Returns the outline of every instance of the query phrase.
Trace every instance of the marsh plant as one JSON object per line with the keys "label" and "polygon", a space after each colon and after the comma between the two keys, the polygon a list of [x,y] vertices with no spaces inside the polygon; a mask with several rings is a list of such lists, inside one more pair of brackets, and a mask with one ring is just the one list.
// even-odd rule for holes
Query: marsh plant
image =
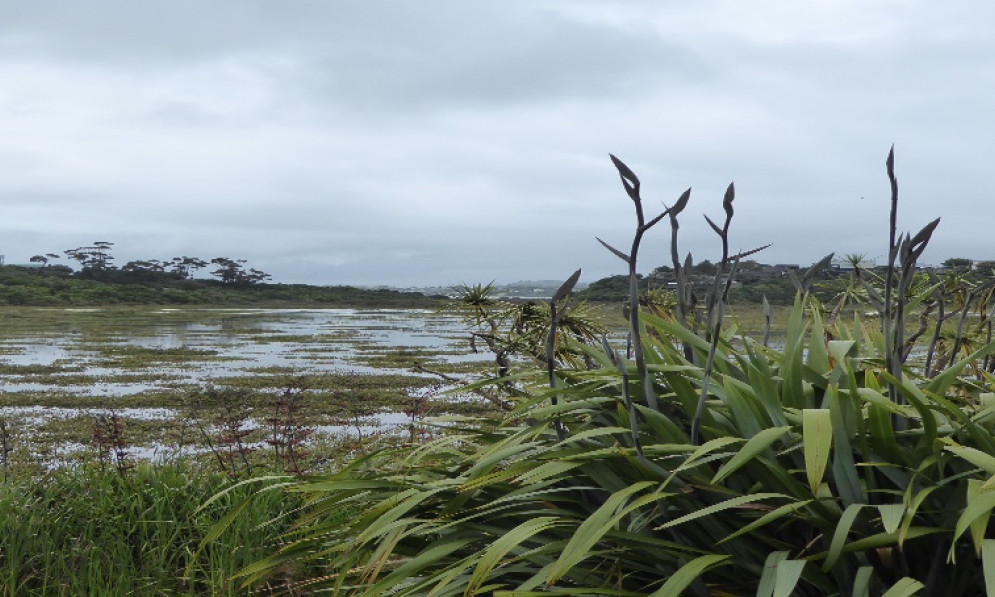
{"label": "marsh plant", "polygon": [[202,442],[213,456],[220,469],[231,478],[238,478],[252,474],[254,467],[252,455],[258,449],[250,439],[254,431],[251,421],[253,410],[248,391],[240,388],[222,388],[209,387],[192,391],[188,398],[190,419],[198,431]]}
{"label": "marsh plant", "polygon": [[102,469],[111,465],[121,476],[125,476],[134,466],[125,436],[125,423],[116,411],[112,410],[110,412],[95,415],[93,423],[93,445],[97,453],[97,461]]}
{"label": "marsh plant", "polygon": [[[547,314],[545,339],[531,348],[568,345],[574,358],[556,352],[531,371],[498,374],[492,384],[516,383],[512,409],[502,421],[478,419],[424,443],[363,455],[338,472],[312,479],[284,480],[284,491],[309,503],[282,548],[239,574],[247,585],[265,580],[289,561],[323,570],[306,585],[342,595],[645,595],[872,596],[995,594],[995,540],[988,526],[995,499],[995,378],[989,370],[993,348],[982,326],[968,353],[965,310],[988,309],[988,289],[954,293],[915,266],[939,221],[930,222],[916,234],[897,234],[898,191],[893,152],[885,163],[891,189],[888,268],[879,278],[855,273],[844,299],[858,309],[825,308],[811,293],[828,258],[795,276],[797,294],[780,348],[741,335],[723,322],[724,303],[740,257],[729,253],[734,186],[723,197],[724,224],[708,221],[723,245],[712,284],[703,297],[678,284],[674,317],[662,317],[642,308],[635,292],[631,293],[628,342],[572,342],[563,330],[570,280]],[[641,236],[664,217],[670,220],[675,273],[692,262],[677,255],[677,219],[691,199],[689,190],[659,216],[643,219],[640,180],[620,159],[611,158],[637,211],[637,231],[628,252],[603,244],[626,263],[634,282]],[[494,303],[479,303],[477,338],[485,342],[505,335]],[[926,332],[906,331],[908,318],[928,310]],[[937,335],[952,334],[942,351]]]}
{"label": "marsh plant", "polygon": [[[36,479],[16,476],[0,486],[0,596],[124,595],[231,596],[247,594],[230,577],[237,571],[264,556],[279,534],[288,529],[295,503],[276,493],[268,497],[259,495],[239,515],[229,533],[213,539],[201,551],[195,548],[209,536],[211,526],[254,490],[252,485],[236,486],[224,475],[176,466],[160,466],[141,461],[123,477],[116,469],[91,463],[51,470]],[[274,575],[269,587],[278,588],[286,569]],[[218,500],[209,499],[226,488],[228,492]],[[271,592],[261,584],[255,594]]]}
{"label": "marsh plant", "polygon": [[0,468],[3,472],[3,479],[5,483],[8,479],[10,474],[11,462],[11,454],[13,451],[13,445],[12,434],[8,426],[7,420],[0,416]]}
{"label": "marsh plant", "polygon": [[279,395],[273,402],[272,414],[266,419],[270,434],[266,441],[272,448],[276,466],[293,475],[302,475],[308,470],[311,453],[305,442],[314,432],[314,427],[302,423],[301,414],[303,399],[307,389],[302,380],[293,380]]}
{"label": "marsh plant", "polygon": [[413,444],[426,442],[436,437],[437,431],[427,424],[426,419],[431,413],[433,407],[432,400],[437,396],[441,389],[440,383],[426,388],[413,391],[409,397],[407,406],[402,410],[408,419],[408,441]]}

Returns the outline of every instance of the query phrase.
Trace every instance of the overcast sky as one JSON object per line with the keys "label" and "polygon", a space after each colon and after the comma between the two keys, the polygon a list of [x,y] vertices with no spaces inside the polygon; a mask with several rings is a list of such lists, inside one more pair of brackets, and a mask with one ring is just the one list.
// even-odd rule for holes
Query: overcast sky
{"label": "overcast sky", "polygon": [[[681,252],[716,261],[721,249],[702,214],[721,222],[723,191],[734,180],[737,192],[731,238],[734,251],[773,242],[757,261],[809,264],[830,252],[885,258],[889,189],[883,162],[894,142],[901,195],[898,226],[913,233],[936,216],[943,219],[922,261],[935,264],[951,256],[995,259],[989,177],[995,133],[995,4],[988,2],[840,0],[810,1],[406,0],[402,1],[122,0],[31,0],[0,3],[0,250],[11,264],[99,241],[114,241],[116,261],[181,256],[241,258],[281,282],[407,286],[566,277],[580,266],[586,282],[625,270],[622,262],[598,244],[595,236],[627,250],[635,227],[635,214],[607,154],[616,154],[640,176],[648,218],[692,188],[691,200],[681,219]],[[670,262],[667,221],[650,232],[640,255],[642,272]]]}

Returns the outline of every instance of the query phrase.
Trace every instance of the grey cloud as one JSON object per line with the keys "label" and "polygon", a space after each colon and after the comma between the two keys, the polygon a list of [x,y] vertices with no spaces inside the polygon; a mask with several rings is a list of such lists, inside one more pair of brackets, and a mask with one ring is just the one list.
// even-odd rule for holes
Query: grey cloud
{"label": "grey cloud", "polygon": [[[914,230],[935,216],[944,216],[929,253],[986,257],[964,240],[986,234],[984,174],[992,147],[987,122],[995,69],[988,64],[993,42],[983,26],[992,9],[976,1],[965,7],[917,2],[892,15],[885,4],[823,3],[804,9],[778,2],[702,3],[516,1],[497,4],[457,2],[205,2],[136,3],[123,0],[80,2],[12,2],[0,7],[0,198],[5,207],[3,252],[43,253],[105,238],[117,241],[122,259],[189,254],[238,256],[286,281],[373,283],[448,283],[565,275],[582,266],[587,280],[623,270],[619,261],[593,241],[595,236],[625,247],[631,238],[634,215],[606,153],[617,153],[642,177],[648,212],[656,213],[691,185],[694,194],[681,226],[681,251],[714,260],[718,247],[701,214],[720,215],[722,191],[733,180],[739,189],[732,241],[739,249],[774,242],[760,260],[808,263],[830,251],[879,253],[887,212],[883,159],[891,143],[897,143],[902,194],[901,227]],[[644,269],[668,262],[668,230],[663,225],[646,240]]]}
{"label": "grey cloud", "polygon": [[[386,55],[374,53],[358,56],[329,54],[312,72],[337,73],[319,89],[333,101],[350,101],[375,106],[394,106],[396,110],[438,109],[456,105],[467,107],[504,107],[529,101],[551,101],[580,96],[588,100],[640,93],[647,79],[668,80],[675,85],[703,77],[703,64],[688,52],[649,35],[631,35],[621,31],[552,21],[532,23],[507,28],[498,35],[486,35],[465,46],[449,39],[432,52],[411,48],[412,55]],[[452,46],[462,46],[459,55],[452,56]],[[343,62],[357,64],[351,70]]]}
{"label": "grey cloud", "polygon": [[292,8],[261,2],[222,3],[180,2],[153,4],[107,1],[91,3],[61,2],[56,10],[49,4],[21,3],[0,10],[0,16],[18,36],[0,34],[14,52],[20,44],[28,55],[47,54],[51,59],[143,70],[152,65],[171,66],[206,63],[224,59],[235,60],[273,79],[275,85],[312,95],[317,100],[359,111],[440,109],[452,105],[508,106],[508,102],[582,96],[607,97],[641,93],[649,79],[679,85],[706,77],[711,69],[696,54],[644,29],[619,28],[575,21],[525,2],[496,5],[459,2],[437,2],[430,5],[401,2],[351,3],[296,2]]}

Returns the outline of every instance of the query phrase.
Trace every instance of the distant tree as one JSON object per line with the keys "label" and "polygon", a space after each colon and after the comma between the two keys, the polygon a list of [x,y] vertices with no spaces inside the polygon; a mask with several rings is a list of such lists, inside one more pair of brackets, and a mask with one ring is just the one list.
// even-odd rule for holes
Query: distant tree
{"label": "distant tree", "polygon": [[652,270],[649,277],[658,278],[662,278],[669,279],[673,278],[673,267],[665,265],[662,265]]}
{"label": "distant tree", "polygon": [[973,263],[973,267],[976,271],[985,276],[988,277],[995,275],[995,261],[989,260],[984,260]]}
{"label": "distant tree", "polygon": [[252,283],[257,283],[262,282],[271,278],[271,276],[263,271],[252,268],[250,268],[248,273],[243,278],[245,282]]}
{"label": "distant tree", "polygon": [[[113,276],[113,281],[137,283],[161,283],[182,278],[179,275],[171,272],[166,272],[165,263],[159,260],[151,259],[153,260],[141,260],[131,261],[122,266],[118,276]],[[104,278],[111,282],[112,277],[107,275],[108,272],[104,272]]]}
{"label": "distant tree", "polygon": [[970,270],[973,264],[973,260],[966,258],[951,257],[942,262],[943,266],[949,269],[958,270]]}
{"label": "distant tree", "polygon": [[247,260],[235,260],[224,257],[218,257],[211,259],[210,263],[216,265],[217,269],[211,272],[212,275],[218,277],[221,282],[227,284],[235,284],[240,278],[244,272],[242,265]]}
{"label": "distant tree", "polygon": [[82,267],[86,267],[83,265],[88,261],[89,257],[88,252],[85,247],[78,247],[80,248],[65,250],[64,253],[67,258],[78,261]]}
{"label": "distant tree", "polygon": [[33,263],[40,263],[43,270],[50,265],[50,261],[54,259],[58,259],[61,257],[58,255],[53,253],[43,254],[34,255],[28,260]]}
{"label": "distant tree", "polygon": [[110,252],[114,243],[105,241],[96,241],[92,245],[64,251],[64,254],[69,258],[79,262],[82,269],[89,270],[99,270],[113,269],[111,263],[114,259]]}
{"label": "distant tree", "polygon": [[702,261],[694,266],[694,273],[701,275],[714,275],[716,272],[716,265],[707,259]]}
{"label": "distant tree", "polygon": [[92,267],[96,269],[113,269],[111,262],[115,259],[110,253],[114,243],[105,241],[96,241],[91,248]]}
{"label": "distant tree", "polygon": [[131,261],[122,266],[121,270],[124,272],[135,273],[133,272],[152,273],[161,273],[165,270],[162,262],[157,260],[139,260],[137,261]]}
{"label": "distant tree", "polygon": [[222,283],[235,285],[244,284],[251,284],[260,282],[270,278],[270,275],[255,269],[244,270],[243,264],[247,262],[244,259],[236,260],[224,257],[218,257],[211,260],[210,263],[218,266],[211,274],[219,278]]}
{"label": "distant tree", "polygon": [[207,266],[208,262],[195,257],[182,256],[184,257],[176,257],[172,258],[169,264],[171,272],[181,275],[184,278],[192,278],[194,272]]}
{"label": "distant tree", "polygon": [[144,261],[130,261],[120,268],[121,270],[128,273],[149,271],[148,262]]}

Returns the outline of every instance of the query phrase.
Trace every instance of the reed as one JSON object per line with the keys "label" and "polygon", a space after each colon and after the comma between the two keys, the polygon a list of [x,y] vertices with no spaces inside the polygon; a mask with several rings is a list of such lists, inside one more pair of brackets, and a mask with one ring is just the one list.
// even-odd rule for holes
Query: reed
{"label": "reed", "polygon": [[[274,549],[281,527],[273,522],[291,511],[295,504],[280,494],[257,495],[232,524],[227,532],[198,553],[197,548],[217,521],[256,490],[253,486],[233,486],[226,476],[201,470],[139,463],[124,476],[114,467],[88,466],[55,470],[40,478],[13,477],[0,485],[0,595],[242,595],[246,592],[229,579],[235,572]],[[225,496],[202,509],[204,503],[227,488]]]}

